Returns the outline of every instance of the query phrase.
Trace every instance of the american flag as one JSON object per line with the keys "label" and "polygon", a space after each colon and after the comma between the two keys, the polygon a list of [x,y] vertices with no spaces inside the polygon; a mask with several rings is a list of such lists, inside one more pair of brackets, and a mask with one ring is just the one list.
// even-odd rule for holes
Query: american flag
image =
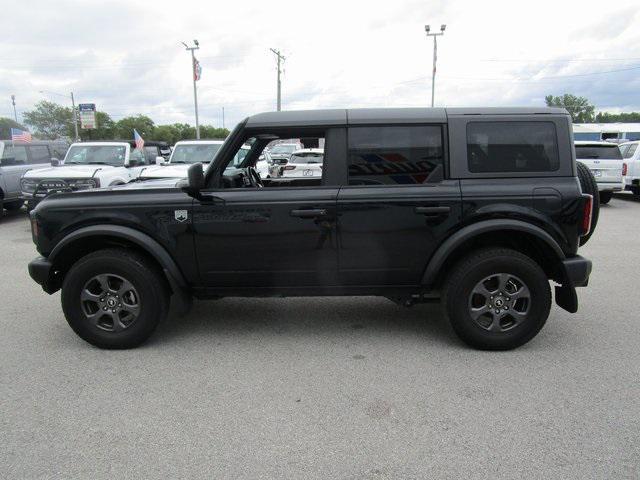
{"label": "american flag", "polygon": [[144,140],[141,136],[137,131],[138,130],[134,129],[134,137],[136,148],[137,149],[142,150],[144,146]]}
{"label": "american flag", "polygon": [[19,129],[11,128],[11,137],[12,141],[22,142],[29,143],[32,141],[32,137],[30,133],[31,132],[21,130]]}

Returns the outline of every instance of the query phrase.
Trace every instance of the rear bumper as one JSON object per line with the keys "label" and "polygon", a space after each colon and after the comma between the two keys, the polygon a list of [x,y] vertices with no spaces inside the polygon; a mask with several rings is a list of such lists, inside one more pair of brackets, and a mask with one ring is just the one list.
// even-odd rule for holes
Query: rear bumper
{"label": "rear bumper", "polygon": [[590,260],[578,255],[568,258],[562,261],[563,266],[565,273],[565,279],[575,287],[580,287],[587,286],[592,267],[592,263]]}
{"label": "rear bumper", "polygon": [[57,291],[52,273],[52,265],[50,261],[44,257],[40,256],[32,260],[28,265],[28,272],[32,279],[41,286],[45,292],[50,293]]}
{"label": "rear bumper", "polygon": [[597,182],[598,190],[601,191],[622,191],[623,189],[623,185],[622,181],[618,182]]}

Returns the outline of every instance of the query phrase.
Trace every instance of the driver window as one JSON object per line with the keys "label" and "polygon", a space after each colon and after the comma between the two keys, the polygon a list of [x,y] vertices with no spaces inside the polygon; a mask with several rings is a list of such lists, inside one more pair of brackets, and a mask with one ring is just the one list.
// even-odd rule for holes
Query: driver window
{"label": "driver window", "polygon": [[134,163],[137,165],[142,165],[146,163],[145,160],[143,153],[138,149],[137,148],[130,151],[130,163]]}
{"label": "driver window", "polygon": [[246,188],[304,186],[320,186],[322,182],[324,157],[324,136],[303,137],[299,136],[279,136],[281,137],[270,141],[254,137],[247,139],[238,150],[226,168],[223,174],[223,183],[225,188]]}

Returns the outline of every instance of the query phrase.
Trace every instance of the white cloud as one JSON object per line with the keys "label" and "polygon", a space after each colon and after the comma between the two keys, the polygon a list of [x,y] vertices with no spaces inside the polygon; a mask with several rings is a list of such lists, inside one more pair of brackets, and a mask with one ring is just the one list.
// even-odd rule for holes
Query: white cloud
{"label": "white cloud", "polygon": [[[430,102],[432,42],[424,37],[424,24],[447,24],[446,34],[438,40],[437,105],[541,105],[545,94],[569,92],[589,97],[600,109],[640,110],[640,67],[640,38],[636,25],[640,20],[635,1],[620,0],[606,6],[600,1],[535,1],[459,0],[374,2],[370,1],[326,1],[318,4],[297,1],[189,2],[132,0],[127,2],[69,1],[39,1],[31,2],[28,9],[12,9],[11,21],[3,21],[3,40],[0,46],[0,98],[0,115],[11,115],[9,95],[15,92],[19,110],[26,110],[43,97],[39,90],[74,91],[79,101],[93,102],[117,119],[132,113],[145,113],[158,122],[194,122],[190,59],[179,42],[198,38],[202,48],[198,53],[204,75],[198,87],[202,123],[221,124],[221,107],[225,106],[227,127],[249,114],[275,108],[276,62],[268,47],[280,48],[287,57],[283,82],[284,109],[362,106],[422,106]],[[614,70],[619,72],[594,74]]]}

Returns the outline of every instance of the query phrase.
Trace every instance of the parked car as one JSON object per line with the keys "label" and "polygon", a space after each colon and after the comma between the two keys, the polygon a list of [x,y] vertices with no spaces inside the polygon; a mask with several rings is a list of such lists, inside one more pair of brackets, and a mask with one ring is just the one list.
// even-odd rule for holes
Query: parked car
{"label": "parked car", "polygon": [[296,143],[279,143],[270,148],[268,153],[270,154],[273,162],[278,165],[286,165],[292,153],[300,148],[300,144]]}
{"label": "parked car", "polygon": [[281,177],[322,177],[322,170],[324,153],[323,149],[314,149],[310,148],[296,150],[292,153],[287,164],[281,168]]}
{"label": "parked car", "polygon": [[608,203],[612,197],[613,193],[623,189],[623,163],[622,156],[617,144],[608,142],[575,141],[576,159],[585,165],[590,169],[594,176],[598,186],[600,203]]}
{"label": "parked car", "polygon": [[640,195],[640,141],[634,141],[621,144],[619,146],[623,160],[623,178],[625,190],[631,191],[635,195]]}
{"label": "parked car", "polygon": [[146,142],[143,150],[136,149],[134,141],[113,141],[111,142],[85,142],[72,144],[61,163],[50,167],[30,170],[25,173],[20,181],[21,189],[21,198],[27,201],[29,208],[33,208],[38,202],[50,194],[56,192],[82,190],[127,183],[139,177],[140,171],[158,158],[162,159],[159,144],[152,142]]}
{"label": "parked car", "polygon": [[3,213],[2,209],[16,210],[22,207],[25,201],[21,198],[20,179],[27,171],[36,168],[40,168],[51,163],[52,159],[63,159],[69,146],[67,142],[53,141],[35,141],[28,143],[20,143],[9,140],[2,140],[0,144],[0,218]]}
{"label": "parked car", "polygon": [[[577,252],[593,232],[595,183],[587,167],[576,165],[568,111],[555,108],[417,109],[362,109],[264,113],[248,117],[234,129],[204,173],[201,164],[190,165],[187,178],[162,188],[115,188],[53,194],[31,211],[32,237],[40,255],[29,264],[29,274],[49,294],[61,289],[62,309],[71,328],[86,341],[103,348],[130,348],[145,342],[166,314],[171,299],[182,312],[188,308],[191,297],[380,295],[406,306],[440,298],[455,332],[472,347],[496,350],[514,348],[531,340],[547,322],[552,300],[550,281],[555,282],[555,302],[570,313],[578,310],[576,287],[587,286],[592,264]],[[312,133],[324,140],[323,176],[263,184],[254,167],[266,145],[276,136],[284,138],[309,137]],[[245,143],[251,147],[238,165],[235,160]]]}
{"label": "parked car", "polygon": [[274,163],[271,157],[269,152],[264,151],[260,156],[256,163],[255,168],[261,179],[269,179],[273,178],[278,177],[279,169],[280,167]]}
{"label": "parked car", "polygon": [[185,178],[189,166],[194,163],[201,163],[205,165],[212,161],[218,151],[223,143],[223,140],[188,140],[186,141],[180,141],[175,144],[168,162],[159,161],[158,165],[148,167],[142,170],[139,176],[138,180],[147,180],[153,178]]}

